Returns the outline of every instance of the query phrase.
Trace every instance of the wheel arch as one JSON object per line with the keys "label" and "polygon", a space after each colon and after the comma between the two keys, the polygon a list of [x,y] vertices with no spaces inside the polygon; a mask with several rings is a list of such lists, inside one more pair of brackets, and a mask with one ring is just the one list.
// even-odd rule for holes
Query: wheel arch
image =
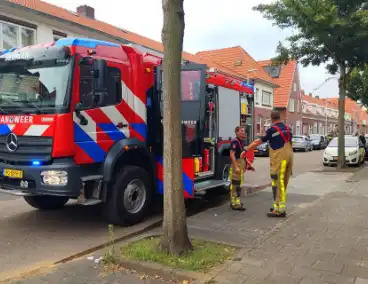
{"label": "wheel arch", "polygon": [[105,184],[113,180],[114,175],[124,164],[127,165],[137,166],[142,168],[148,172],[153,179],[154,175],[155,167],[154,158],[147,148],[145,143],[135,138],[130,138],[121,140],[114,145],[110,150],[107,155],[102,170]]}

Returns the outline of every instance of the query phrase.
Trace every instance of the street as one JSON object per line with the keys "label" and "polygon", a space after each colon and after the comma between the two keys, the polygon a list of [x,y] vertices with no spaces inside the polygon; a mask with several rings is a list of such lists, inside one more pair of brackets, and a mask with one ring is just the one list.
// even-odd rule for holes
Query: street
{"label": "street", "polygon": [[[47,265],[68,257],[95,247],[107,242],[108,238],[107,225],[100,216],[96,207],[85,207],[70,205],[63,210],[52,212],[40,212],[30,207],[20,198],[15,198],[1,195],[0,204],[0,240],[0,250],[3,256],[0,260],[0,280],[40,266]],[[295,159],[294,176],[302,173],[322,167],[321,162],[322,151],[315,151],[306,153],[295,153]],[[258,184],[269,183],[269,158],[256,158],[255,164],[257,172],[253,173],[247,173],[247,183]],[[122,237],[127,234],[138,231],[147,224],[140,225],[128,228],[116,228],[116,237]],[[153,225],[160,218],[154,216],[148,223]]]}
{"label": "street", "polygon": [[[294,162],[293,175],[295,176],[303,173],[321,168],[323,168],[322,159],[323,151],[314,151],[310,152],[294,152]],[[256,170],[255,172],[247,172],[245,178],[245,183],[253,185],[262,185],[266,183],[270,183],[269,164],[269,157],[256,157],[254,163]]]}

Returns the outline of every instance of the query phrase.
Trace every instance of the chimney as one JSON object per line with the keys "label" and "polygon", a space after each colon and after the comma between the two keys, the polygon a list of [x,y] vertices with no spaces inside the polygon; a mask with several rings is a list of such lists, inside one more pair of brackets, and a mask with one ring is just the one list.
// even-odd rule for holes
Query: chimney
{"label": "chimney", "polygon": [[315,98],[320,99],[319,96],[315,96]]}
{"label": "chimney", "polygon": [[80,15],[94,20],[95,18],[95,12],[94,8],[91,7],[87,5],[82,5],[77,7],[77,13]]}
{"label": "chimney", "polygon": [[312,97],[312,93],[309,93],[309,96]]}

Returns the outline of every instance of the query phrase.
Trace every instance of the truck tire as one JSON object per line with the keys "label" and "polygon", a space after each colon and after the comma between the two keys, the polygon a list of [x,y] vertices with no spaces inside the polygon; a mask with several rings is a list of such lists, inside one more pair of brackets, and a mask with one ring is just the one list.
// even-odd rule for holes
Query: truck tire
{"label": "truck tire", "polygon": [[117,172],[114,178],[113,183],[107,194],[107,200],[103,207],[103,214],[107,221],[111,224],[123,226],[131,226],[141,221],[146,217],[151,206],[153,195],[153,189],[151,180],[148,173],[142,168],[135,166],[125,166],[124,168]]}
{"label": "truck tire", "polygon": [[24,199],[29,205],[40,210],[52,210],[61,209],[68,202],[69,198],[67,197],[52,196],[48,196],[44,195],[46,196],[25,196]]}

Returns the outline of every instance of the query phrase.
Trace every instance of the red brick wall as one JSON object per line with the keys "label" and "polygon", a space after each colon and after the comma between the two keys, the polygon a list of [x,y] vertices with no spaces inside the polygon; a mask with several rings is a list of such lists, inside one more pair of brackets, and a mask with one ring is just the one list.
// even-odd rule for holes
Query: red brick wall
{"label": "red brick wall", "polygon": [[[289,106],[287,107],[286,120],[288,124],[292,125],[295,134],[296,128],[296,121],[299,121],[298,120],[302,122],[302,104],[300,92],[301,89],[300,84],[298,67],[296,67],[296,70],[294,74],[294,78],[292,83],[291,88],[290,98],[294,98],[295,111],[293,112],[289,112]],[[296,91],[294,91],[294,84],[295,82],[297,87]]]}

